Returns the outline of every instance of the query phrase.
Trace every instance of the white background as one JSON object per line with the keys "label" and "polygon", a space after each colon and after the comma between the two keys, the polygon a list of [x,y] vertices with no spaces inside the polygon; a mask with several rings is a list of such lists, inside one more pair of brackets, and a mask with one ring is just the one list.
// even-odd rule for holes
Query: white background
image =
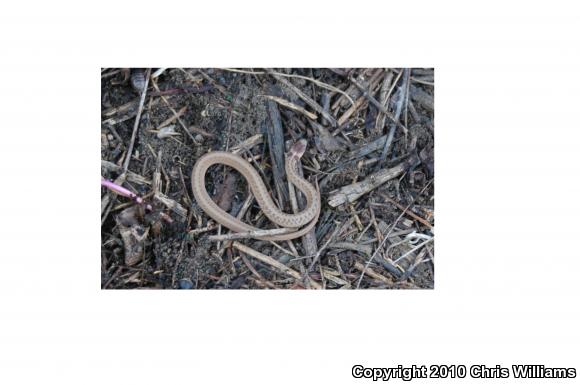
{"label": "white background", "polygon": [[[55,1],[4,4],[0,13],[0,384],[144,384],[249,383],[255,384],[370,383],[350,376],[353,364],[382,367],[416,364],[538,364],[579,369],[578,232],[580,213],[578,121],[580,74],[578,13],[569,2],[435,2],[293,1],[280,3],[240,1],[229,3],[160,2],[144,1],[130,5],[108,0],[92,3]],[[435,67],[436,195],[436,290],[323,292],[289,291],[100,291],[99,174],[100,170],[100,67],[187,66]],[[527,383],[511,380],[459,380],[455,383]],[[411,383],[449,383],[453,381],[416,380]],[[541,383],[576,383],[574,379]]]}

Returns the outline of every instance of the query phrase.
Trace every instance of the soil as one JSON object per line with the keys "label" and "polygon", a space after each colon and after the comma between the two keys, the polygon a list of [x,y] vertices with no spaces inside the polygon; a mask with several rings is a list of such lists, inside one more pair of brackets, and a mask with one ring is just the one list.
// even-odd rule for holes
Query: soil
{"label": "soil", "polygon": [[[434,131],[433,119],[434,69],[273,69],[275,75],[262,69],[245,69],[240,72],[218,69],[108,69],[101,70],[101,178],[114,181],[143,198],[143,204],[102,187],[101,266],[102,289],[299,289],[319,286],[328,289],[400,289],[434,288],[434,170],[433,165]],[[192,195],[190,173],[197,159],[209,151],[228,150],[251,137],[262,134],[262,142],[241,153],[245,157],[252,156],[267,186],[272,186],[272,196],[287,213],[292,210],[288,199],[283,196],[288,187],[273,180],[271,148],[279,148],[301,138],[308,139],[308,149],[302,160],[304,176],[319,187],[323,208],[315,230],[315,253],[299,239],[278,243],[242,238],[238,242],[287,266],[303,276],[300,280],[234,247],[227,241],[214,242],[208,237],[218,234],[218,226],[200,209]],[[213,166],[205,179],[208,192],[220,198],[225,208],[234,216],[240,211],[249,192],[244,178],[225,166]],[[328,200],[337,190],[402,163],[406,165],[403,173],[373,188],[356,200],[332,207]],[[131,78],[140,73],[150,76],[132,150],[130,144],[142,92],[131,84]],[[254,201],[244,216],[244,221],[261,228],[273,228]],[[333,126],[279,76],[290,83],[337,119],[346,116],[342,125]],[[268,95],[283,99],[316,115],[316,120],[269,99]],[[384,154],[384,143],[371,152],[372,143],[393,131],[392,141]],[[380,103],[398,123],[399,127],[373,104],[369,96]],[[275,127],[278,122],[285,143],[276,143]],[[354,113],[346,115],[352,105],[342,93],[347,93],[355,104]],[[353,79],[369,91],[365,93],[353,85]],[[127,155],[130,159],[127,172],[122,171]],[[221,235],[230,231],[220,227]],[[359,157],[364,149],[371,151]]]}

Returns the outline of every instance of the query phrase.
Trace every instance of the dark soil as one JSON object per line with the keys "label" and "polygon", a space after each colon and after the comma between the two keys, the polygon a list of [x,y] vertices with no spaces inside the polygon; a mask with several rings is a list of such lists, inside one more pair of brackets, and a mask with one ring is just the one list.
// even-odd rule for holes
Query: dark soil
{"label": "dark soil", "polygon": [[[357,107],[340,125],[333,126],[276,76],[261,69],[245,69],[249,74],[217,69],[167,69],[149,81],[132,152],[128,154],[141,94],[131,83],[126,70],[109,68],[101,70],[101,141],[102,177],[114,181],[123,176],[123,161],[131,155],[127,172],[120,184],[144,199],[143,205],[102,187],[101,282],[103,289],[157,288],[162,289],[209,289],[310,288],[317,284],[325,288],[434,288],[434,189],[433,160],[434,138],[433,111],[434,69],[273,69],[277,74],[307,77],[347,92]],[[227,150],[257,134],[263,134],[263,141],[240,155],[254,157],[265,183],[272,188],[272,197],[291,213],[286,184],[274,182],[269,144],[287,145],[300,138],[308,139],[308,149],[302,160],[305,177],[319,186],[323,208],[315,230],[317,256],[309,255],[300,239],[274,243],[244,238],[237,241],[282,263],[300,274],[303,279],[297,279],[231,246],[230,242],[209,240],[218,230],[196,203],[192,195],[190,175],[197,158],[211,150]],[[239,212],[248,194],[245,180],[227,167],[213,166],[207,176],[206,184],[209,195],[218,195],[232,216]],[[286,80],[327,110],[338,121],[351,107],[351,103],[340,93],[304,78],[284,76]],[[370,174],[402,164],[406,165],[403,173],[372,189],[353,202],[332,207],[328,202],[334,190],[365,180]],[[244,221],[260,228],[273,228],[254,201],[243,217]],[[317,115],[315,122],[304,114],[270,100],[265,95],[276,96]],[[174,112],[182,114],[167,126],[173,126],[173,135],[160,138],[158,130],[161,124],[174,116]],[[370,143],[394,133],[386,153],[384,143],[374,149]],[[381,113],[368,96],[378,101],[403,128]],[[276,143],[275,124],[279,124],[285,143]],[[352,84],[354,79],[368,91],[364,94]],[[112,110],[132,102],[124,112]],[[156,171],[160,184],[155,190]],[[221,228],[221,234],[229,233],[227,228]],[[133,76],[144,71],[132,70]]]}

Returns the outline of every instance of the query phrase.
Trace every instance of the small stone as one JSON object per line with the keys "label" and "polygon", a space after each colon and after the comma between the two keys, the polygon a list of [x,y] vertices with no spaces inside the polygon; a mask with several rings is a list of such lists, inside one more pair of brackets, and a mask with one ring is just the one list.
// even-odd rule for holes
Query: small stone
{"label": "small stone", "polygon": [[204,139],[204,137],[200,134],[198,134],[194,137],[197,142],[202,143]]}
{"label": "small stone", "polygon": [[188,290],[193,288],[193,284],[191,280],[189,279],[181,279],[179,282],[179,288],[182,289]]}

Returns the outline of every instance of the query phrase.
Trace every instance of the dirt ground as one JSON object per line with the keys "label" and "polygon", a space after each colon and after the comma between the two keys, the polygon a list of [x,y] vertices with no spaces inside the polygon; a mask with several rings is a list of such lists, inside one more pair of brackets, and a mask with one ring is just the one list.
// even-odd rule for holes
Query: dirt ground
{"label": "dirt ground", "polygon": [[[297,289],[306,288],[339,289],[430,289],[434,287],[434,70],[430,69],[126,69],[101,69],[101,177],[131,191],[137,198],[113,192],[110,188],[101,187],[101,284],[103,289]],[[283,153],[294,141],[303,138],[309,142],[301,163],[304,177],[320,190],[322,210],[312,234],[289,241],[274,242],[249,239],[212,241],[210,237],[231,232],[210,219],[193,199],[190,174],[197,158],[210,151],[230,151],[246,141],[239,154],[252,162],[271,191],[272,199],[286,212],[292,212],[293,195],[285,178]],[[249,194],[246,180],[227,166],[211,166],[206,177],[207,190],[224,210],[261,229],[275,228]]]}

